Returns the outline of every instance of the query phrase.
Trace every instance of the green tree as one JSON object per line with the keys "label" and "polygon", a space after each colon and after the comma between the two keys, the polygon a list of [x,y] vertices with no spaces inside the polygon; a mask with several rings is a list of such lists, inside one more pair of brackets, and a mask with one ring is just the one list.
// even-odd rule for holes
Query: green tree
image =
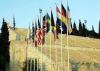
{"label": "green tree", "polygon": [[14,31],[16,26],[15,20],[15,17],[13,17],[13,25]]}
{"label": "green tree", "polygon": [[83,27],[80,19],[79,21],[79,36],[83,36]]}
{"label": "green tree", "polygon": [[0,71],[6,71],[6,70],[9,65],[10,60],[9,49],[10,42],[9,41],[9,33],[8,29],[7,24],[4,19],[3,17],[2,29],[1,27],[0,41]]}
{"label": "green tree", "polygon": [[91,35],[94,39],[95,35],[95,31],[93,26],[92,24],[92,30]]}
{"label": "green tree", "polygon": [[100,37],[100,20],[99,22],[99,39]]}
{"label": "green tree", "polygon": [[76,23],[74,21],[72,33],[74,35],[78,35],[78,31],[76,25]]}
{"label": "green tree", "polygon": [[83,24],[83,35],[85,38],[87,33],[86,32],[86,27],[84,23]]}

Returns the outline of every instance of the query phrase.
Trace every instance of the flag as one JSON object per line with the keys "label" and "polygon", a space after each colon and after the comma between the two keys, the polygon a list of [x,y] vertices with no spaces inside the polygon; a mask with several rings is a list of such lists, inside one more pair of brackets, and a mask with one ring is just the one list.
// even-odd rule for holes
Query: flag
{"label": "flag", "polygon": [[51,25],[50,21],[50,17],[48,13],[46,15],[46,32],[48,33],[50,29],[50,23]]}
{"label": "flag", "polygon": [[41,25],[39,19],[38,20],[38,24],[35,20],[35,46],[37,47],[41,47],[42,43],[42,32]]}
{"label": "flag", "polygon": [[52,32],[55,31],[56,28],[55,27],[54,19],[52,11],[51,12],[51,26]]}
{"label": "flag", "polygon": [[[65,28],[68,28],[68,33],[71,33],[72,31],[71,24],[70,11],[69,6],[67,6],[67,12],[66,10],[62,4],[61,3],[61,7],[62,17],[62,24],[63,22],[67,27]],[[63,28],[63,24],[62,25]]]}
{"label": "flag", "polygon": [[33,21],[32,24],[32,37],[34,43],[35,32],[35,29]]}
{"label": "flag", "polygon": [[69,6],[67,6],[67,18],[68,22],[67,20],[68,26],[67,25],[68,29],[69,35],[72,31],[71,22],[70,11]]}
{"label": "flag", "polygon": [[35,22],[35,28],[34,26],[35,29],[34,30],[36,35],[36,31],[38,27],[37,24],[36,19]]}
{"label": "flag", "polygon": [[46,30],[46,16],[43,16],[43,27],[42,28]]}
{"label": "flag", "polygon": [[41,28],[41,24],[38,18],[38,28],[40,29]]}
{"label": "flag", "polygon": [[43,19],[43,24],[42,33],[41,38],[42,36],[42,44],[46,43],[45,42],[45,38],[46,30],[47,27],[46,26],[46,16],[44,16]]}
{"label": "flag", "polygon": [[35,32],[34,35],[35,35],[34,38],[35,36],[34,41],[35,41],[34,44],[35,42],[35,47],[39,46],[38,45],[38,40],[37,39],[38,35],[37,31],[38,33],[37,29],[38,31],[37,21],[35,19],[35,25],[34,29],[35,27],[34,32]]}
{"label": "flag", "polygon": [[66,14],[66,10],[62,4],[61,5],[61,19],[64,24],[67,24],[67,19]]}
{"label": "flag", "polygon": [[56,27],[54,21],[54,19],[52,11],[51,12],[51,31],[53,32],[54,36],[54,41],[55,41],[57,37],[56,32]]}
{"label": "flag", "polygon": [[46,33],[46,27],[47,29],[46,24],[46,16],[44,16],[43,19],[43,28],[42,29],[44,37]]}
{"label": "flag", "polygon": [[56,25],[57,36],[59,32],[60,34],[61,32],[61,14],[59,9],[56,5],[56,12],[57,16]]}
{"label": "flag", "polygon": [[[67,32],[67,28],[65,24],[62,20],[61,13],[58,7],[56,5],[56,10],[57,16],[56,25],[57,33],[61,33],[62,32],[62,34],[65,34]],[[62,31],[61,31],[61,30],[62,30]]]}

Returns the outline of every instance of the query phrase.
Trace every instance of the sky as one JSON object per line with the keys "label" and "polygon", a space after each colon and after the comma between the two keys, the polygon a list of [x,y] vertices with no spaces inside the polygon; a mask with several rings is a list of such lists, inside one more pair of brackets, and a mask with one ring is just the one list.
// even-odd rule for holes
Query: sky
{"label": "sky", "polygon": [[[66,9],[67,7],[67,0],[61,0],[63,1],[59,0],[0,0],[0,28],[2,23],[2,18],[6,18],[4,19],[12,25],[13,20],[13,16],[15,16],[16,24],[17,27],[28,28],[29,24],[32,24],[32,20],[33,22],[39,18],[40,18],[39,8],[40,8],[44,11],[42,11],[42,16],[46,14],[48,11],[49,15],[52,9],[52,11],[55,19],[56,21],[56,4],[60,9],[61,5],[61,1],[62,3],[65,7]],[[100,0],[68,0],[68,5],[69,3],[70,10],[72,21],[73,22],[75,21],[78,27],[78,22],[80,18],[83,23],[85,21],[83,20],[87,20],[86,27],[91,30],[92,26],[93,25],[97,33],[98,31],[98,25],[100,18]]]}

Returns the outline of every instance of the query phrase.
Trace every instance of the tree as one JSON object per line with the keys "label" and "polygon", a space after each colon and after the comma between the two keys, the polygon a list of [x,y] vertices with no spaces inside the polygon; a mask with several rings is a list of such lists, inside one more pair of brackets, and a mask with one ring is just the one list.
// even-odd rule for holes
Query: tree
{"label": "tree", "polygon": [[72,33],[74,35],[78,35],[78,31],[76,25],[76,23],[74,21]]}
{"label": "tree", "polygon": [[7,24],[4,19],[3,17],[2,29],[1,27],[0,41],[0,71],[6,71],[7,67],[8,68],[10,60],[9,49],[10,42],[9,41],[9,33],[8,29]]}
{"label": "tree", "polygon": [[86,37],[86,27],[84,23],[83,24],[83,36]]}
{"label": "tree", "polygon": [[100,37],[100,20],[99,22],[99,39]]}
{"label": "tree", "polygon": [[90,36],[94,38],[95,36],[95,31],[93,25],[92,26],[92,30],[90,34],[92,35]]}
{"label": "tree", "polygon": [[79,36],[83,36],[83,27],[80,19],[79,21]]}
{"label": "tree", "polygon": [[15,17],[13,17],[13,27],[15,31],[16,22],[15,24]]}

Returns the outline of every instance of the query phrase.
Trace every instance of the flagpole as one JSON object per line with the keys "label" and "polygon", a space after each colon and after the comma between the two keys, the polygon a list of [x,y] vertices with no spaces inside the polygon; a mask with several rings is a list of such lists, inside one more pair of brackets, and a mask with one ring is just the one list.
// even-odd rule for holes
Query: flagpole
{"label": "flagpole", "polygon": [[[28,71],[28,41],[29,37],[27,37],[27,38],[26,42],[27,40],[26,44],[27,42],[26,49],[26,65],[27,69],[26,67],[27,71]],[[28,35],[26,35],[29,36],[29,28],[28,30]]]}
{"label": "flagpole", "polygon": [[[51,34],[52,33],[51,21],[50,21],[50,63],[51,63],[51,37],[52,37],[52,34]],[[50,66],[51,71],[52,71],[52,66],[51,66],[52,64]],[[51,7],[50,7],[51,8]],[[52,9],[51,9],[52,10]]]}
{"label": "flagpole", "polygon": [[28,71],[28,63],[27,60],[28,62],[27,53],[28,44],[28,40],[27,38],[27,42],[26,51],[26,63],[27,71]]}
{"label": "flagpole", "polygon": [[[69,50],[68,43],[69,45],[68,40],[68,33],[69,27],[68,26],[69,22],[69,18],[67,17],[67,46],[68,58],[68,71],[69,71]],[[67,8],[68,6],[68,0],[67,1]],[[68,13],[68,8],[67,11]],[[66,15],[67,16],[67,12]]]}
{"label": "flagpole", "polygon": [[[32,31],[34,31],[33,34],[34,32],[34,39],[33,37],[34,45],[31,46],[34,46],[33,49],[34,47],[34,51],[35,53],[35,28],[36,28],[34,23],[33,22],[32,20]],[[33,69],[35,70],[35,64]],[[35,63],[35,58],[33,60]],[[33,27],[34,27],[34,28],[33,29]]]}
{"label": "flagpole", "polygon": [[[63,67],[62,64],[62,21],[61,24],[61,69]],[[62,9],[62,0],[61,1],[61,11]],[[62,20],[62,16],[61,14],[61,18]],[[62,10],[61,13],[62,15]]]}
{"label": "flagpole", "polygon": [[[42,9],[39,9],[40,15],[40,25],[41,23],[42,25],[41,20]],[[41,56],[41,71],[42,69],[42,62],[43,64],[42,60],[43,61],[42,57],[42,53]],[[42,44],[41,45],[41,54],[42,52]],[[40,30],[42,34],[42,29],[40,29]],[[42,43],[42,40],[41,41],[40,43]]]}
{"label": "flagpole", "polygon": [[[56,69],[58,70],[58,67],[57,60],[58,62],[57,57],[57,53],[56,42],[55,43],[55,49],[56,55],[55,53],[56,59],[56,66],[57,68]],[[58,37],[57,32],[57,27],[56,30],[56,34]],[[56,17],[57,15],[57,10],[56,12]],[[56,8],[57,6],[55,2]]]}

